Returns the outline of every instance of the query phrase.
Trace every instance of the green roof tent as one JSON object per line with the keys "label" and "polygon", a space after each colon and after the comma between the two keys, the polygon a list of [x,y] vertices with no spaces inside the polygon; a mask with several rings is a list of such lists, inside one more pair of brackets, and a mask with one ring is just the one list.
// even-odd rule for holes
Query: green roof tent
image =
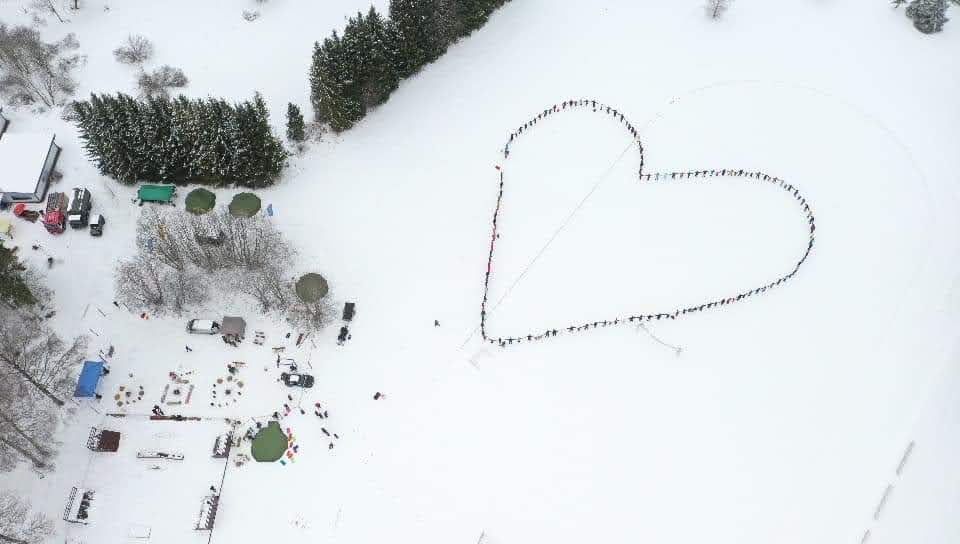
{"label": "green roof tent", "polygon": [[153,202],[170,203],[176,192],[176,187],[172,185],[143,185],[139,187],[137,197],[143,202]]}
{"label": "green roof tent", "polygon": [[251,454],[254,459],[259,462],[273,462],[282,458],[288,446],[288,441],[287,437],[282,430],[278,422],[274,421],[270,421],[267,426],[259,431],[254,438],[251,445]]}

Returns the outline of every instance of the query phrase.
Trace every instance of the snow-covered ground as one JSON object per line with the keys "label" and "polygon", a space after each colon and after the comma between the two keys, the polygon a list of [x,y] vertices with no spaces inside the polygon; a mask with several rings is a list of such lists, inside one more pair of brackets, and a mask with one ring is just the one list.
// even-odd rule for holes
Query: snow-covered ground
{"label": "snow-covered ground", "polygon": [[[276,187],[258,193],[276,209],[275,223],[298,245],[300,270],[324,273],[336,299],[359,303],[352,341],[337,348],[334,327],[296,347],[296,332],[234,300],[210,306],[208,318],[239,310],[268,342],[231,348],[215,338],[186,335],[182,319],[142,319],[112,307],[115,261],[134,253],[132,190],[100,176],[83,156],[74,130],[55,116],[12,111],[10,133],[56,130],[65,187],[87,185],[109,222],[101,240],[71,231],[57,238],[21,221],[15,224],[18,245],[38,243],[59,261],[47,274],[59,307],[55,324],[63,334],[94,333],[92,350],[116,346],[105,402],[127,381],[145,386],[146,400],[125,410],[146,415],[177,366],[194,370],[195,398],[181,413],[206,417],[263,417],[287,402],[270,347],[279,346],[310,367],[318,384],[299,401],[306,409],[319,401],[331,412],[328,421],[295,412],[285,420],[301,447],[294,464],[228,466],[213,542],[372,542],[483,542],[856,543],[869,528],[869,543],[956,542],[960,531],[954,509],[960,490],[955,326],[960,310],[956,280],[960,173],[956,20],[939,35],[923,36],[885,2],[738,2],[720,23],[704,19],[700,2],[513,0],[483,28],[412,79],[350,132],[312,145]],[[309,48],[367,2],[268,2],[252,24],[239,16],[255,2],[162,2],[91,3],[65,26],[52,20],[42,31],[52,39],[75,31],[89,63],[79,74],[80,93],[133,89],[134,73],[109,54],[129,32],[144,34],[156,43],[155,64],[179,65],[191,80],[187,94],[244,98],[263,92],[279,133],[289,100],[307,109]],[[521,138],[504,164],[500,150],[510,132],[531,115],[568,98],[595,98],[621,109],[640,131],[649,172],[736,167],[767,171],[801,188],[817,215],[817,246],[797,277],[784,287],[727,308],[649,327],[658,338],[684,348],[680,356],[632,328],[605,329],[502,350],[481,344],[477,332],[498,163],[510,176],[495,265],[498,294],[523,276],[489,319],[502,330],[597,319],[655,304],[682,303],[768,278],[792,262],[805,243],[803,216],[783,193],[737,182],[682,186],[636,184],[637,157],[619,123],[585,112],[556,115]],[[201,457],[222,427],[123,420],[133,442],[169,431],[169,449],[199,452],[184,461],[178,496],[146,508],[131,448],[94,457],[82,446],[87,432],[111,406],[82,405],[69,418],[57,472],[39,481],[26,469],[0,478],[59,519],[70,486],[96,487],[124,504],[85,527],[59,525],[60,534],[102,544],[125,542],[128,523],[188,531],[214,466]],[[231,361],[244,361],[245,395],[229,407],[209,406],[211,385]],[[599,179],[596,191],[531,267],[534,256]],[[0,1],[0,20],[22,21],[17,1]],[[909,442],[916,444],[899,477],[896,469]],[[894,486],[878,516],[873,515],[888,483]],[[332,450],[320,426],[341,436]],[[47,256],[25,250],[37,266]],[[236,191],[218,190],[220,203]]]}

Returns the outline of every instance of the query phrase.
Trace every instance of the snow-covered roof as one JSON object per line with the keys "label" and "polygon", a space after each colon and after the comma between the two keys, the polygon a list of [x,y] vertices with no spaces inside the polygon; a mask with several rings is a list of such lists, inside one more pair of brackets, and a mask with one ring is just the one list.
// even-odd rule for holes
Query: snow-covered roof
{"label": "snow-covered roof", "polygon": [[15,134],[5,133],[0,139],[0,192],[27,193],[35,193],[54,135],[50,134]]}

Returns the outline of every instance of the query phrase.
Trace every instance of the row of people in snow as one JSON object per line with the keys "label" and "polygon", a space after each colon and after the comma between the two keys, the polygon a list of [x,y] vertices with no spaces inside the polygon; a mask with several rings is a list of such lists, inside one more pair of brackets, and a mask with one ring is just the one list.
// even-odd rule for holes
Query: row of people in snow
{"label": "row of people in snow", "polygon": [[593,328],[649,321],[672,319],[685,315],[739,302],[778,286],[793,278],[811,253],[814,244],[815,220],[809,204],[795,187],[776,177],[760,172],[741,169],[719,169],[643,174],[643,147],[634,128],[619,111],[594,100],[579,99],[566,101],[544,110],[511,134],[504,150],[504,158],[509,157],[509,147],[518,136],[549,115],[575,107],[590,107],[595,111],[605,112],[623,123],[636,140],[641,153],[641,165],[638,175],[642,181],[649,181],[708,178],[722,176],[743,177],[777,184],[795,198],[801,205],[808,221],[809,239],[804,253],[790,272],[762,286],[732,296],[666,313],[636,315],[546,330],[541,333],[514,337],[489,337],[486,332],[486,309],[495,243],[499,236],[497,221],[503,197],[504,181],[503,169],[498,166],[500,179],[497,202],[492,221],[493,225],[481,309],[481,336],[490,343],[503,346],[540,340],[566,332],[586,331]]}

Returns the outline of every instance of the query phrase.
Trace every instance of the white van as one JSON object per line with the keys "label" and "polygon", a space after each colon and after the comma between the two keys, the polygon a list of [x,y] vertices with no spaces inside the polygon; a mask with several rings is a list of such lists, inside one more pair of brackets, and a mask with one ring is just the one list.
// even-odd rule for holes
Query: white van
{"label": "white van", "polygon": [[188,321],[186,328],[187,332],[198,334],[209,334],[211,335],[218,334],[221,328],[220,324],[212,320],[207,320],[193,319]]}

